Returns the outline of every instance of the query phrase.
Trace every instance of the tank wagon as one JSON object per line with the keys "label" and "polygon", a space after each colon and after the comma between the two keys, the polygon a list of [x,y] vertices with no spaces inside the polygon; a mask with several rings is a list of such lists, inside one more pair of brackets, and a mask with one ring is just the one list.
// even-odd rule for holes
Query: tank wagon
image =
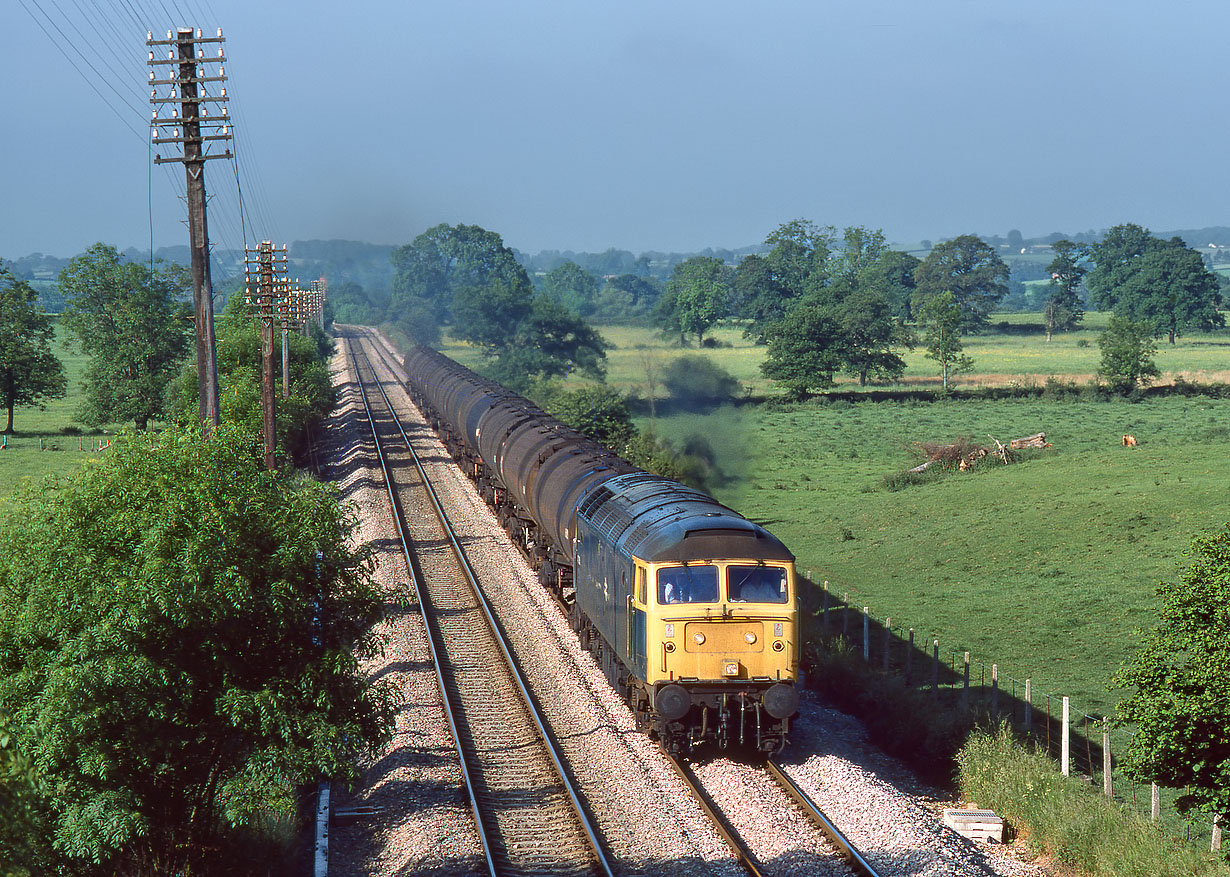
{"label": "tank wagon", "polygon": [[668,751],[681,752],[703,745],[752,747],[767,752],[783,747],[797,704],[799,617],[793,554],[771,533],[697,490],[643,471],[549,415],[529,401],[428,348],[417,347],[403,358],[408,390],[454,458],[470,476],[511,537],[564,606],[570,625],[637,716],[638,727],[657,737]]}

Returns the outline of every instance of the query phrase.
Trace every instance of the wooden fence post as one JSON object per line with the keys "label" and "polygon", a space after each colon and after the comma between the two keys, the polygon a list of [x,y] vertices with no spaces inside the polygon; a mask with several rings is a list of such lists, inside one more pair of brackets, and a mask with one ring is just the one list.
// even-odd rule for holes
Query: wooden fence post
{"label": "wooden fence post", "polygon": [[1069,696],[1063,696],[1062,701],[1061,755],[1061,772],[1063,776],[1070,776],[1070,728],[1069,723],[1070,705]]}
{"label": "wooden fence post", "polygon": [[850,613],[849,608],[849,596],[848,592],[843,592],[843,599],[842,624],[842,634],[843,638],[848,636],[849,617]]}
{"label": "wooden fence post", "polygon": [[965,650],[963,660],[963,679],[962,702],[963,706],[968,706],[969,700],[970,664],[970,652]]}
{"label": "wooden fence post", "polygon": [[907,686],[911,684],[912,680],[912,654],[914,650],[914,629],[910,628],[908,632],[908,647],[906,655],[905,672],[905,681]]}
{"label": "wooden fence post", "polygon": [[1029,734],[1032,730],[1032,715],[1031,692],[1031,679],[1027,678],[1025,681],[1025,692],[1024,697],[1025,701],[1024,708],[1024,730]]}
{"label": "wooden fence post", "polygon": [[1214,816],[1213,823],[1211,847],[1211,852],[1217,852],[1221,850],[1222,846],[1222,838],[1221,815],[1219,814]]}
{"label": "wooden fence post", "polygon": [[870,652],[869,641],[869,608],[865,606],[863,609],[862,621],[863,619],[863,656],[865,663],[869,663]]}
{"label": "wooden fence post", "polygon": [[993,725],[998,723],[998,692],[999,688],[998,677],[998,666],[994,662],[992,666],[991,691],[991,720]]}
{"label": "wooden fence post", "polygon": [[822,602],[822,622],[825,635],[829,633],[829,583],[826,579],[823,583]]}
{"label": "wooden fence post", "polygon": [[1157,821],[1160,816],[1160,787],[1155,783],[1151,783],[1151,821]]}
{"label": "wooden fence post", "polygon": [[1104,794],[1108,799],[1113,797],[1112,782],[1113,784],[1112,771],[1112,763],[1110,733],[1109,718],[1103,717],[1103,770],[1104,780],[1103,778]]}
{"label": "wooden fence post", "polygon": [[883,662],[883,669],[886,673],[890,668],[891,634],[891,617],[886,617],[884,625],[884,639]]}
{"label": "wooden fence post", "polygon": [[933,639],[932,689],[933,693],[938,695],[939,661],[939,643],[938,639]]}

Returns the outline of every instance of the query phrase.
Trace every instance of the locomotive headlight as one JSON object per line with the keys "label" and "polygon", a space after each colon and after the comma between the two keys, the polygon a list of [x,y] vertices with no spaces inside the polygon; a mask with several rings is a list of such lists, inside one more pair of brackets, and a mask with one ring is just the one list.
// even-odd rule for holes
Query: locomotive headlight
{"label": "locomotive headlight", "polygon": [[705,641],[705,637],[703,633],[698,633],[694,634],[693,639],[696,645],[702,645]]}
{"label": "locomotive headlight", "polygon": [[784,633],[784,624],[781,622],[776,622],[774,625],[774,635],[778,637],[782,637]]}
{"label": "locomotive headlight", "polygon": [[675,627],[674,623],[666,623],[664,627],[664,636],[669,637],[673,637],[675,634]]}
{"label": "locomotive headlight", "polygon": [[750,645],[755,643],[757,639],[755,633],[748,631],[744,636],[745,641]]}
{"label": "locomotive headlight", "polygon": [[773,643],[772,648],[776,651],[780,652],[784,650],[785,646],[784,642],[782,640],[778,640]]}
{"label": "locomotive headlight", "polygon": [[667,653],[672,653],[676,650],[676,646],[674,642],[669,641],[664,644],[664,648]]}

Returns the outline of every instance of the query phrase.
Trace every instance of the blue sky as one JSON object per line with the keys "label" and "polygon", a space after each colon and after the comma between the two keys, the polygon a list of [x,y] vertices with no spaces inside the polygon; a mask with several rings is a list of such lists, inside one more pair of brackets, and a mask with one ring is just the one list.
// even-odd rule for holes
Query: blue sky
{"label": "blue sky", "polygon": [[231,164],[210,163],[211,235],[217,246],[242,246],[243,239],[345,238],[397,245],[438,222],[482,224],[519,249],[689,250],[754,244],[780,223],[802,216],[822,224],[877,226],[897,243],[962,234],[1078,232],[1132,220],[1158,231],[1230,223],[1225,173],[1230,107],[1223,95],[1230,6],[1210,1],[1003,4],[976,0],[913,2],[447,2],[168,0],[17,0],[6,3],[0,30],[0,76],[6,133],[0,140],[0,256],[74,254],[98,239],[123,247],[148,245],[152,227],[155,246],[184,243],[181,169],[149,169],[145,29],[187,24],[224,29],[245,203],[254,228],[240,226]]}

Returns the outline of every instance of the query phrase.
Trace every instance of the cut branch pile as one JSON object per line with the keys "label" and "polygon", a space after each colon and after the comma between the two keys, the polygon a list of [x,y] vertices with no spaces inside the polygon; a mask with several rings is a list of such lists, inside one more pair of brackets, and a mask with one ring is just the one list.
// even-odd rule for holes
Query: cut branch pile
{"label": "cut branch pile", "polygon": [[1006,466],[1014,460],[1013,451],[1035,448],[1051,448],[1051,444],[1047,442],[1045,433],[1041,432],[1028,437],[1012,440],[1006,446],[992,436],[988,436],[994,443],[994,447],[978,445],[974,445],[970,439],[962,438],[950,444],[919,443],[917,447],[927,458],[923,463],[908,470],[912,473],[920,473],[937,464],[962,471],[967,471],[986,457],[994,457]]}

